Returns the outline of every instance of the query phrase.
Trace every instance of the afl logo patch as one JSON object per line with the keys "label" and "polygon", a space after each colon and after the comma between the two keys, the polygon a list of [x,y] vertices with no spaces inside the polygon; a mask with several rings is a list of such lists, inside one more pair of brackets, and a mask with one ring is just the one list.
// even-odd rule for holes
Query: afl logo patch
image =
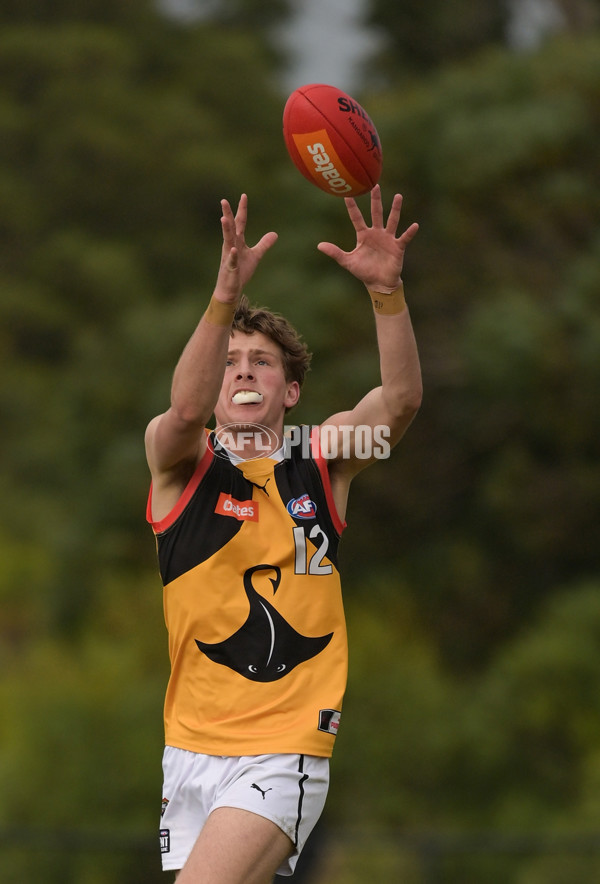
{"label": "afl logo patch", "polygon": [[294,498],[288,502],[286,508],[289,514],[294,518],[307,519],[312,519],[316,517],[316,512],[317,508],[315,502],[310,499],[309,495],[306,493],[298,498]]}

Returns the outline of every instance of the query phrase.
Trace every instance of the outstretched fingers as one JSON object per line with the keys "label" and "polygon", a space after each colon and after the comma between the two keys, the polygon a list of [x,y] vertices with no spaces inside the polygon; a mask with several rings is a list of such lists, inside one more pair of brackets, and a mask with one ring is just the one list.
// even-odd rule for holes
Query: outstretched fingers
{"label": "outstretched fingers", "polygon": [[370,224],[367,223],[353,198],[346,198],[344,202],[357,235],[356,247],[351,251],[344,251],[334,243],[322,242],[318,244],[318,250],[335,261],[343,268],[347,270],[369,287],[384,286],[376,291],[392,291],[398,284],[402,271],[405,250],[420,228],[417,223],[411,224],[401,235],[397,235],[402,207],[402,195],[395,193],[388,216],[384,217],[381,188],[377,185],[371,190],[371,215]]}
{"label": "outstretched fingers", "polygon": [[[396,235],[400,220],[403,201],[402,195],[398,193],[394,195],[387,222],[384,218],[382,195],[380,185],[376,184],[371,191],[371,224],[373,229],[383,229],[387,232]],[[357,233],[363,232],[369,228],[354,198],[344,198],[349,217]],[[414,237],[415,230],[410,238]]]}
{"label": "outstretched fingers", "polygon": [[226,261],[225,266],[228,271],[233,271],[237,270],[239,262],[238,259],[238,252],[236,248],[231,248],[228,253]]}
{"label": "outstretched fingers", "polygon": [[319,242],[316,248],[323,254],[331,258],[339,264],[343,264],[348,254],[335,244],[328,242]]}
{"label": "outstretched fingers", "polygon": [[236,243],[235,219],[229,202],[224,198],[221,202],[222,215],[221,222],[224,249],[228,250],[234,247]]}
{"label": "outstretched fingers", "polygon": [[240,198],[236,212],[234,213],[230,203],[227,199],[221,199],[222,216],[221,221],[225,243],[231,245],[244,239],[245,230],[247,221],[248,205],[247,194],[242,194]]}
{"label": "outstretched fingers", "polygon": [[248,199],[247,194],[243,193],[242,192],[238,205],[237,211],[235,216],[236,234],[239,236],[243,236],[245,232],[247,220],[248,208]]}
{"label": "outstretched fingers", "polygon": [[372,226],[381,228],[384,226],[383,221],[383,205],[380,185],[376,184],[371,191],[371,214]]}
{"label": "outstretched fingers", "polygon": [[406,246],[413,240],[417,233],[419,229],[419,224],[414,221],[404,232],[399,239],[402,244]]}
{"label": "outstretched fingers", "polygon": [[263,235],[253,248],[246,243],[245,234],[248,215],[248,196],[242,193],[235,212],[227,199],[221,199],[221,205],[222,213],[221,222],[223,241],[221,264],[222,275],[221,282],[226,286],[228,291],[235,289],[237,295],[251,278],[257,266],[265,254],[274,244],[278,238],[278,234],[272,231]]}
{"label": "outstretched fingers", "polygon": [[367,226],[361,211],[358,206],[355,199],[351,197],[346,197],[344,200],[350,220],[354,228],[357,233],[366,229]]}
{"label": "outstretched fingers", "polygon": [[395,194],[393,199],[391,208],[387,219],[386,228],[387,231],[395,234],[399,224],[401,214],[403,199],[402,194]]}
{"label": "outstretched fingers", "polygon": [[278,238],[278,234],[274,230],[263,235],[256,245],[252,249],[255,253],[259,261],[264,255],[274,244]]}

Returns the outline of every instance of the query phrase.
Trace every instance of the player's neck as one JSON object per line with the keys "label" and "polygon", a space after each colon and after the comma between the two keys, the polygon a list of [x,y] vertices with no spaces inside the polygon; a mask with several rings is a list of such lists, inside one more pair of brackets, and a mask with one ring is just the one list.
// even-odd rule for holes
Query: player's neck
{"label": "player's neck", "polygon": [[257,423],[232,423],[218,426],[215,430],[215,438],[219,447],[225,449],[232,460],[246,460],[273,457],[283,445],[283,427],[278,431]]}

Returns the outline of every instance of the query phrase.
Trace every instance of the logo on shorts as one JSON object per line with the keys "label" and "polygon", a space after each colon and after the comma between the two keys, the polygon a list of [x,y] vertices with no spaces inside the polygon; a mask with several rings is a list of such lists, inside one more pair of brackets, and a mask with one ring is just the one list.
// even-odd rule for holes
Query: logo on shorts
{"label": "logo on shorts", "polygon": [[161,854],[170,852],[170,829],[160,829],[160,850]]}
{"label": "logo on shorts", "polygon": [[324,710],[320,710],[319,715],[319,719],[318,730],[335,735],[337,734],[341,716],[341,712],[333,710],[326,709]]}
{"label": "logo on shorts", "polygon": [[256,790],[260,792],[262,796],[263,800],[265,800],[266,794],[268,791],[272,791],[272,787],[270,787],[265,790],[264,790],[259,786],[256,783],[252,783],[250,787],[251,788]]}
{"label": "logo on shorts", "polygon": [[161,817],[163,816],[166,810],[169,803],[169,799],[165,798],[162,799],[161,810]]}

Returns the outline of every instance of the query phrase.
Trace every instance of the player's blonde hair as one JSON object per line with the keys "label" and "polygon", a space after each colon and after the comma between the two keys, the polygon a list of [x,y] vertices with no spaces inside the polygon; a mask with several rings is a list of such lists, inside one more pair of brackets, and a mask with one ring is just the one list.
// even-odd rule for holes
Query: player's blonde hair
{"label": "player's blonde hair", "polygon": [[309,369],[312,355],[299,334],[287,319],[281,315],[264,308],[250,305],[246,296],[242,295],[234,316],[232,327],[232,333],[237,331],[246,334],[260,332],[277,344],[281,351],[285,377],[287,381],[295,381],[302,387],[306,373]]}

